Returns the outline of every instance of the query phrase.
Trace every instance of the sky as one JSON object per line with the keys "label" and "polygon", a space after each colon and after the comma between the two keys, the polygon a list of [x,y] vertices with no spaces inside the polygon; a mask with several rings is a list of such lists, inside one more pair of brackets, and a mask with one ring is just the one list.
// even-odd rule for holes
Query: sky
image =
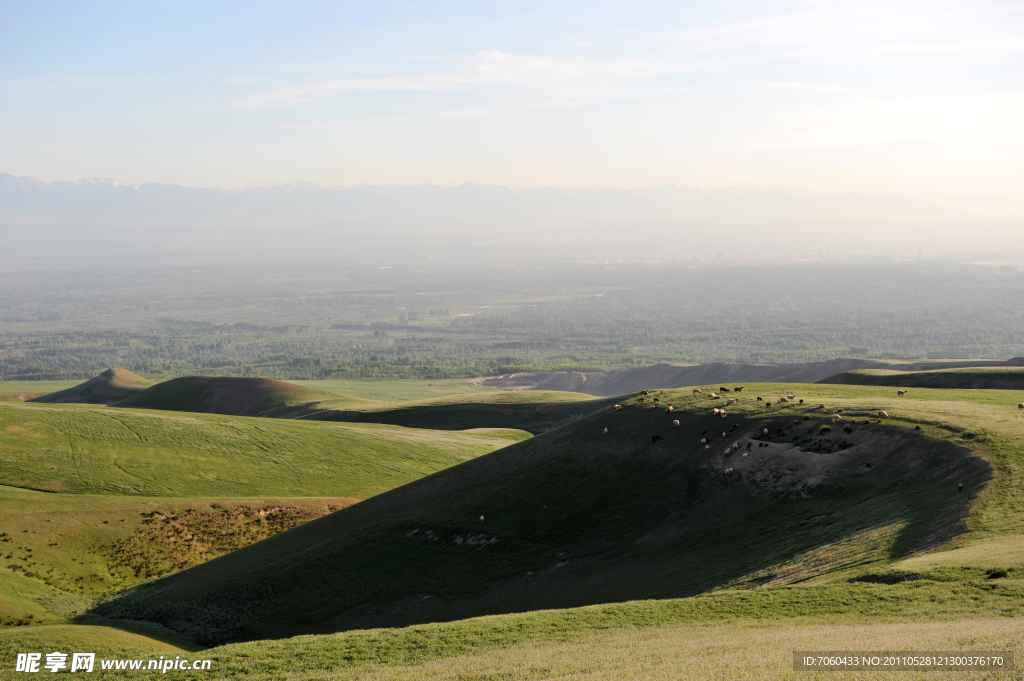
{"label": "sky", "polygon": [[468,182],[525,187],[651,188],[671,184],[707,189],[724,187],[801,192],[856,192],[900,194],[999,218],[1020,218],[1024,210],[1024,4],[1018,0],[616,2],[258,2],[0,0],[0,171],[49,181],[101,177],[128,183],[160,182],[233,189],[301,181],[327,185],[456,185]]}

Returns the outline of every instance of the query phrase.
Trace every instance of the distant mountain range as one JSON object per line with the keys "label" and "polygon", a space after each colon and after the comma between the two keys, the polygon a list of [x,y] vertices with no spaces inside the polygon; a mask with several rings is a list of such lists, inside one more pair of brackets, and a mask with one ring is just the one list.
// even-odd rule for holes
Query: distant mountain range
{"label": "distant mountain range", "polygon": [[[20,244],[23,249],[56,239],[77,241],[89,248],[156,254],[167,251],[196,252],[227,248],[282,254],[281,248],[354,258],[418,259],[427,252],[438,257],[499,256],[506,253],[564,255],[592,251],[603,258],[631,247],[636,254],[716,256],[802,249],[865,252],[881,249],[960,248],[977,245],[977,227],[968,216],[953,214],[946,208],[899,196],[858,194],[796,194],[728,188],[705,191],[672,185],[648,190],[547,188],[519,189],[470,183],[458,186],[376,186],[326,187],[305,183],[234,190],[205,189],[153,183],[134,185],[99,179],[50,182],[0,173],[0,242]],[[1003,248],[1024,247],[1015,243],[1000,242]]]}

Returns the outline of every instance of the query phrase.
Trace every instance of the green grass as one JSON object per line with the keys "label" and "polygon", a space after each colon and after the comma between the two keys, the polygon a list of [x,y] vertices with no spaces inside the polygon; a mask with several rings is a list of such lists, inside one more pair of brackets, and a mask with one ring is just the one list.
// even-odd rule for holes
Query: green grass
{"label": "green grass", "polygon": [[47,493],[0,486],[0,515],[4,520],[0,538],[0,576],[0,624],[59,622],[85,612],[96,598],[111,590],[135,583],[147,577],[186,568],[356,502],[350,498],[268,498],[244,499],[73,495]]}
{"label": "green grass", "polygon": [[[523,430],[483,429],[444,433],[373,424],[335,424],[118,409],[86,405],[0,404],[0,480],[8,486],[0,488],[0,578],[0,624],[62,622],[86,610],[94,597],[145,578],[194,565],[315,517],[444,468],[529,437]],[[285,524],[266,527],[265,517],[224,527],[232,541],[204,541],[183,551],[173,534],[133,540],[153,513],[185,515],[197,543],[204,516],[221,516],[240,504],[269,509],[285,506]]]}
{"label": "green grass", "polygon": [[[793,649],[923,650],[1022,650],[1017,618],[1024,616],[1024,581],[971,581],[955,585],[921,580],[894,585],[852,584],[726,592],[683,599],[637,601],[579,608],[494,616],[392,629],[365,630],[224,645],[194,656],[213,660],[212,670],[221,678],[274,679],[395,679],[429,678],[530,679],[606,673],[601,678],[763,678],[766,668],[784,672]],[[695,642],[692,650],[666,644],[666,640]],[[729,669],[742,661],[744,671]],[[637,670],[630,667],[650,656]],[[895,678],[917,678],[905,672]],[[201,678],[187,673],[179,678]]]}
{"label": "green grass", "polygon": [[[192,635],[221,627],[222,636],[277,636],[357,626],[356,631],[226,645],[208,652],[218,676],[243,678],[522,679],[576,675],[597,678],[765,678],[815,678],[787,670],[791,649],[1021,650],[1018,620],[1024,613],[1024,418],[1014,391],[916,389],[900,399],[887,387],[826,385],[749,385],[725,421],[710,419],[715,402],[678,390],[658,396],[676,409],[672,417],[629,399],[622,413],[591,401],[599,411],[493,454],[461,464],[168,579],[141,587],[105,614],[150,618]],[[718,475],[724,442],[719,431],[710,454],[695,445],[700,431],[735,422],[746,432],[768,425],[772,442],[793,441],[826,463],[841,456],[844,440],[897,438],[891,452],[872,454],[872,474],[836,473],[824,488],[806,488],[783,475],[776,481],[729,459],[741,474],[727,480]],[[404,608],[408,622],[418,615],[443,620],[509,609],[581,604],[586,598],[628,602],[485,617],[392,629],[360,629],[375,620],[359,608]],[[84,510],[82,532],[104,532],[102,509]],[[767,408],[754,397],[769,399],[795,392],[807,404]],[[841,409],[851,434],[837,428],[818,435],[832,409]],[[956,540],[939,552],[913,553],[936,534]],[[501,393],[496,407],[538,408],[515,393]],[[438,433],[510,442],[524,435],[515,433]],[[993,467],[987,483],[970,457],[953,448],[967,447]],[[458,545],[454,539],[476,533],[499,540],[496,544]],[[22,495],[67,499],[87,498],[12,490],[9,513]],[[186,498],[157,500],[122,497],[126,502],[193,503]],[[471,396],[435,406],[449,408],[480,403]],[[24,592],[26,608],[47,594]],[[878,409],[887,410],[892,418],[875,424]],[[970,515],[955,523],[956,509],[966,507]],[[12,630],[29,633],[47,628],[35,625]],[[631,592],[652,599],[629,602]],[[926,678],[909,672],[891,678]],[[200,627],[182,626],[190,616]]]}
{"label": "green grass", "polygon": [[[701,430],[723,427],[710,409],[723,405],[681,390],[658,394],[663,403],[677,407],[672,416],[631,399],[622,413],[606,408],[533,439],[452,468],[190,571],[141,588],[100,611],[121,617],[148,617],[206,641],[442,620],[519,609],[572,606],[605,601],[689,596],[716,590],[794,584],[827,584],[881,572],[913,551],[961,536],[959,541],[1024,532],[1019,481],[1024,423],[1012,393],[997,391],[916,391],[907,399],[870,386],[751,385],[728,412],[741,429],[728,439],[713,431],[714,452],[698,445]],[[769,458],[755,448],[751,459],[721,457],[726,443],[769,426],[773,442],[800,442],[799,459]],[[845,461],[844,446],[859,442],[847,468],[835,468],[821,487],[807,481],[831,461]],[[794,391],[807,404],[766,408],[756,395],[772,400]],[[840,408],[853,434],[837,428],[819,433],[833,408]],[[882,408],[892,416],[883,423],[864,422]],[[313,582],[331,584],[330,590],[306,588]],[[731,465],[740,472],[732,478],[722,472]],[[825,414],[815,408],[820,401],[830,406]],[[198,607],[206,619],[196,626]]]}
{"label": "green grass", "polygon": [[[457,381],[428,382],[424,381],[305,381],[290,383],[252,378],[193,376],[165,382],[116,402],[113,406],[195,413],[210,413],[319,421],[367,422],[428,429],[461,430],[476,428],[507,428],[522,429],[536,434],[573,420],[613,402],[612,397],[601,400],[588,395],[561,391],[525,391],[505,392]],[[101,376],[66,393],[82,393]],[[355,394],[343,394],[342,388]]]}
{"label": "green grass", "polygon": [[353,397],[376,402],[394,403],[426,400],[464,395],[481,395],[497,392],[492,388],[481,387],[463,380],[397,380],[379,381],[357,380],[296,380],[290,382],[309,388],[338,394],[345,397]]}
{"label": "green grass", "polygon": [[506,436],[493,433],[444,433],[373,424],[340,424],[119,409],[77,405],[22,405],[0,405],[0,484],[54,492],[171,497],[218,497],[287,496],[350,497],[363,499],[509,444]]}
{"label": "green grass", "polygon": [[28,399],[42,396],[71,388],[80,384],[82,381],[71,380],[69,381],[0,381],[0,402],[22,402]]}
{"label": "green grass", "polygon": [[323,410],[316,409],[302,418],[312,420],[385,423],[409,427],[445,430],[490,427],[521,429],[536,434],[541,433],[580,418],[613,404],[617,398],[599,398],[578,393],[559,391],[490,391],[393,404],[357,405],[348,407],[327,403],[319,405]]}
{"label": "green grass", "polygon": [[[201,650],[198,646],[177,638],[167,632],[158,633],[124,624],[112,626],[52,624],[40,626],[0,629],[0,678],[6,678],[7,673],[16,678],[25,675],[12,672],[17,654],[23,652],[43,652],[61,651],[69,654],[75,652],[95,652],[98,658],[109,657],[138,658],[156,656],[162,653],[179,654]],[[93,674],[101,673],[97,661]]]}

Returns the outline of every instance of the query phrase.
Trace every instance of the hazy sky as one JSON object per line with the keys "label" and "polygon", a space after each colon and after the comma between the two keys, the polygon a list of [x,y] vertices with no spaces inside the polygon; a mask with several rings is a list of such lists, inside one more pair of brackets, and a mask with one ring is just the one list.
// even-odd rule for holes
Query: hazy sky
{"label": "hazy sky", "polygon": [[1024,6],[1020,0],[795,2],[370,2],[63,2],[0,0],[0,171],[50,180],[108,176],[131,184],[152,181],[227,188],[303,180],[323,184],[459,184],[468,181],[519,186],[653,187],[666,184],[807,191],[890,192],[1011,213],[1024,207]]}

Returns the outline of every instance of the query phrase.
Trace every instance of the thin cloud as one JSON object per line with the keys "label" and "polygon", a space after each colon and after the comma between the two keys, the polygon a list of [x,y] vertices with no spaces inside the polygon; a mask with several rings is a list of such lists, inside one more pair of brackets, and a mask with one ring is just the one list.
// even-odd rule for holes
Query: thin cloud
{"label": "thin cloud", "polygon": [[405,76],[384,76],[371,78],[321,79],[308,78],[299,84],[287,86],[239,100],[234,107],[240,110],[274,109],[312,102],[323,97],[352,92],[462,91],[484,89],[511,89],[548,92],[563,97],[570,97],[603,88],[641,85],[650,80],[684,73],[708,70],[711,65],[695,61],[626,60],[573,57],[542,57],[514,54],[498,51],[480,51],[470,59],[429,59],[419,60],[449,66],[448,72]]}

